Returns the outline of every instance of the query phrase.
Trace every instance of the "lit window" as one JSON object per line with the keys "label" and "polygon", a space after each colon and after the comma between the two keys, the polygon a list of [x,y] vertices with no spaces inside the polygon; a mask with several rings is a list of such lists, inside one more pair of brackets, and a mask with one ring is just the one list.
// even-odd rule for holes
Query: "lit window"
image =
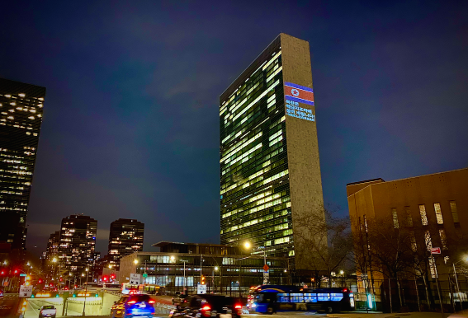
{"label": "lit window", "polygon": [[450,201],[450,205],[453,221],[455,223],[459,223],[459,221],[457,209],[456,202],[454,201]]}
{"label": "lit window", "polygon": [[441,210],[440,203],[434,203],[434,208],[436,215],[437,223],[439,224],[443,224],[443,218]]}
{"label": "lit window", "polygon": [[425,205],[419,205],[419,210],[420,212],[422,225],[428,225],[428,221],[426,212]]}
{"label": "lit window", "polygon": [[392,209],[392,213],[394,228],[399,228],[399,225],[397,212],[395,208]]}
{"label": "lit window", "polygon": [[414,233],[415,232],[411,232],[410,235],[411,249],[412,247],[413,252],[416,252],[417,250],[417,244]]}
{"label": "lit window", "polygon": [[439,229],[439,233],[442,245],[442,247],[443,249],[447,249],[447,241],[444,229]]}
{"label": "lit window", "polygon": [[411,214],[409,207],[405,207],[406,217],[406,222],[408,227],[413,227],[413,222]]}
{"label": "lit window", "polygon": [[428,251],[430,251],[432,247],[432,241],[430,233],[428,230],[426,230],[425,235],[425,240],[426,246]]}

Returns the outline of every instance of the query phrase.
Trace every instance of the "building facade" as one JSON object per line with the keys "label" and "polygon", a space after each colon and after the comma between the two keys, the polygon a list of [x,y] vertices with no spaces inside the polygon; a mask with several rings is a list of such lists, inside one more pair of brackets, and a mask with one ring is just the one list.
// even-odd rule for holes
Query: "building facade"
{"label": "building facade", "polygon": [[49,271],[53,269],[53,260],[55,257],[58,261],[59,254],[60,240],[60,231],[56,231],[50,235],[47,244],[46,250],[43,254],[42,258],[43,268],[44,271]]}
{"label": "building facade", "polygon": [[13,249],[25,249],[26,235],[26,221],[39,139],[42,120],[44,99],[46,91],[44,87],[32,85],[0,78],[0,198],[0,212],[2,216],[2,221],[0,225],[0,242],[9,243]]}
{"label": "building facade", "polygon": [[[196,293],[198,284],[202,281],[202,275],[207,286],[207,292],[212,292],[226,294],[234,296],[247,296],[250,287],[259,285],[263,283],[264,261],[263,256],[247,255],[241,250],[233,247],[214,244],[198,244],[171,242],[161,242],[154,245],[161,248],[162,252],[139,252],[128,255],[120,259],[120,283],[130,282],[130,273],[141,274],[142,283],[147,284],[149,289],[153,285],[162,287],[168,293],[172,294],[177,291],[183,292],[184,288],[190,294]],[[288,284],[290,280],[288,268],[288,258],[274,257],[267,257],[267,263],[269,267],[269,284]],[[142,277],[146,273],[147,278]]]}
{"label": "building facade", "polygon": [[[395,291],[400,284],[404,292],[413,289],[413,294],[405,297],[415,299],[420,296],[414,292],[415,281],[421,285],[420,295],[424,295],[428,291],[436,299],[437,289],[436,275],[438,278],[442,293],[447,292],[457,283],[460,290],[467,292],[468,286],[464,280],[457,281],[454,275],[456,271],[465,272],[468,268],[468,260],[465,255],[468,250],[468,168],[391,181],[376,179],[347,184],[347,191],[349,212],[355,244],[355,255],[361,268],[358,268],[358,277],[364,277],[359,286],[363,293],[365,288],[373,288],[379,301],[381,290],[389,290],[387,278],[393,279],[391,290]],[[378,254],[380,250],[388,255],[388,261],[398,265],[400,272],[396,274],[390,272],[383,261],[387,259]],[[431,254],[431,248],[440,248],[440,254]],[[450,304],[450,296],[441,294],[445,302]],[[403,284],[405,279],[409,281],[408,286]],[[393,301],[399,297],[395,293]],[[399,254],[399,259],[392,256]],[[397,286],[396,277],[400,280]],[[365,271],[367,275],[362,276]]]}
{"label": "building facade", "polygon": [[311,67],[309,47],[308,42],[281,33],[228,88],[220,97],[220,179],[221,244],[240,245],[245,240],[251,241],[260,254],[264,248],[269,256],[294,257],[295,269],[310,269],[310,263],[307,258],[310,251],[308,242],[318,236],[324,237],[327,233],[317,233],[308,226],[313,220],[324,222],[323,199]]}
{"label": "building facade", "polygon": [[138,221],[134,219],[123,219],[121,218],[111,223],[110,228],[108,251],[108,256],[109,264],[118,271],[119,267],[119,259],[124,256],[135,252],[142,251],[144,238],[144,223]]}
{"label": "building facade", "polygon": [[71,215],[61,220],[59,255],[59,264],[60,272],[64,271],[73,274],[69,276],[76,276],[80,277],[82,274],[86,274],[86,269],[90,270],[94,263],[97,228],[97,221],[89,216],[79,215]]}

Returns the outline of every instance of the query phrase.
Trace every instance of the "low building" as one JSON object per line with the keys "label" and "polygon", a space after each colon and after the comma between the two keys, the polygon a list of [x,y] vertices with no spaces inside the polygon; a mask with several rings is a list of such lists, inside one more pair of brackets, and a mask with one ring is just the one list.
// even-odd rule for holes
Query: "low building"
{"label": "low building", "polygon": [[[185,287],[187,293],[196,293],[198,284],[204,279],[207,286],[207,292],[213,292],[234,295],[232,296],[247,295],[249,287],[263,284],[264,274],[264,257],[260,256],[247,254],[236,247],[214,244],[200,244],[169,242],[161,242],[152,246],[160,247],[162,251],[158,252],[136,252],[120,259],[120,283],[130,282],[130,273],[140,274],[143,283],[149,286],[161,286],[167,293],[171,294],[177,291],[183,292]],[[289,284],[288,258],[278,257],[267,257],[266,262],[268,266],[268,279],[271,284]]]}
{"label": "low building", "polygon": [[[404,292],[408,292],[417,284],[423,299],[427,289],[433,298],[437,286],[435,280],[437,275],[443,289],[448,291],[456,280],[454,276],[458,267],[461,271],[468,267],[465,260],[468,249],[468,168],[390,181],[379,179],[368,180],[348,184],[347,189],[349,212],[355,244],[355,254],[358,261],[358,277],[362,279],[358,285],[361,292],[371,292],[379,295],[384,290],[395,289],[401,285]],[[457,288],[468,291],[468,285],[460,282]],[[431,248],[440,248],[440,254],[431,254]],[[384,262],[386,258],[394,268],[393,273]],[[415,298],[417,294],[415,290],[413,295],[405,296]],[[403,284],[405,280],[409,281],[410,287]],[[432,285],[426,286],[427,281],[433,281]],[[451,297],[442,295],[448,302]],[[393,295],[393,302],[400,297]],[[399,255],[397,260],[391,255]],[[392,281],[392,286],[388,286],[388,281]]]}

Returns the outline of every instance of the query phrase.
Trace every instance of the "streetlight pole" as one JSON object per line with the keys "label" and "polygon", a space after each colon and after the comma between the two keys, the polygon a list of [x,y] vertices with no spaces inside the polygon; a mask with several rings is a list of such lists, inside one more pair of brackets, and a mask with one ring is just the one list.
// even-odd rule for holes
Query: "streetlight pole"
{"label": "streetlight pole", "polygon": [[458,297],[460,302],[460,306],[461,308],[459,309],[463,310],[462,302],[461,297],[459,286],[457,274],[455,264],[454,262],[453,265],[454,273],[456,284],[458,295]]}

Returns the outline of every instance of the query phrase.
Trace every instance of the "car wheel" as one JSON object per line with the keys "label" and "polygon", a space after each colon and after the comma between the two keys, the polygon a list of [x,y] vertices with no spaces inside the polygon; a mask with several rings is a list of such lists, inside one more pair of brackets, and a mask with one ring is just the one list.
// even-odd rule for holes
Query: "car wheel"
{"label": "car wheel", "polygon": [[267,310],[266,314],[267,312],[267,314],[271,315],[275,312],[274,311],[272,307],[268,307]]}
{"label": "car wheel", "polygon": [[328,314],[333,313],[333,307],[327,307],[327,310],[326,311]]}

